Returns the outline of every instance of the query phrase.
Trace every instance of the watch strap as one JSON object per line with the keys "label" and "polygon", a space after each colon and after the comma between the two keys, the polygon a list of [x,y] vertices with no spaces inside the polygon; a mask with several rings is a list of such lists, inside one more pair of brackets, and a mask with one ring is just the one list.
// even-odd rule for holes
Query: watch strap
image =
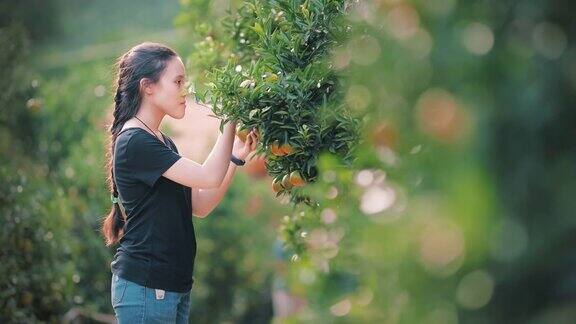
{"label": "watch strap", "polygon": [[241,166],[245,164],[245,161],[240,159],[239,159],[233,155],[231,155],[231,161],[235,164],[239,166]]}

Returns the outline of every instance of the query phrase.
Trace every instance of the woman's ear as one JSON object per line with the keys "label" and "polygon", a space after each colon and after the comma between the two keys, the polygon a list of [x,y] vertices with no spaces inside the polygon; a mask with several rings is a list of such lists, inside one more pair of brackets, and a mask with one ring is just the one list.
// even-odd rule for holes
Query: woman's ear
{"label": "woman's ear", "polygon": [[151,95],[153,92],[153,84],[150,79],[146,78],[142,78],[139,82],[141,91],[145,95]]}

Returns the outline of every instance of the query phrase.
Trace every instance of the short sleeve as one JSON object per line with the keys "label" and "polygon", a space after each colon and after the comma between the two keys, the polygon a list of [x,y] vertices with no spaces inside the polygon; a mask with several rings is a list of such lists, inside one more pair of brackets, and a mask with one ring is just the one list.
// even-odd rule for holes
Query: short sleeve
{"label": "short sleeve", "polygon": [[142,132],[138,132],[133,134],[128,144],[127,150],[127,154],[132,173],[135,178],[145,183],[151,187],[156,183],[157,179],[177,161],[182,157],[157,139],[151,134]]}

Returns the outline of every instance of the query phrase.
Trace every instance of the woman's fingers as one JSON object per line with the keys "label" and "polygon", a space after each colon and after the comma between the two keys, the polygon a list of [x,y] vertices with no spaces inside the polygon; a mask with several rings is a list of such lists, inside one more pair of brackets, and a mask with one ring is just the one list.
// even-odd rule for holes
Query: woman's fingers
{"label": "woman's fingers", "polygon": [[248,136],[247,142],[246,143],[247,145],[250,149],[250,151],[254,150],[256,148],[257,140],[257,136],[252,132],[250,132]]}
{"label": "woman's fingers", "polygon": [[255,150],[258,142],[257,136],[255,134],[254,136],[254,141],[252,143],[251,150]]}

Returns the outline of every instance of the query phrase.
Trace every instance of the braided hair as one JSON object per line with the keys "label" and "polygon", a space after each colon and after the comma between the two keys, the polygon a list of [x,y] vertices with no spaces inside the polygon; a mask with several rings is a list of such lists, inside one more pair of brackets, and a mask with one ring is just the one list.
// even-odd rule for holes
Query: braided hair
{"label": "braided hair", "polygon": [[126,220],[119,204],[119,195],[114,176],[114,149],[116,140],[124,124],[136,115],[142,100],[140,89],[140,81],[145,78],[154,83],[159,80],[166,67],[169,60],[178,56],[171,48],[161,44],[148,42],[144,42],[135,46],[119,57],[116,63],[117,78],[114,85],[116,89],[114,101],[113,121],[109,129],[110,133],[109,141],[107,171],[108,175],[108,183],[111,193],[111,197],[113,205],[109,213],[102,221],[101,231],[107,247],[119,242],[123,233]]}

